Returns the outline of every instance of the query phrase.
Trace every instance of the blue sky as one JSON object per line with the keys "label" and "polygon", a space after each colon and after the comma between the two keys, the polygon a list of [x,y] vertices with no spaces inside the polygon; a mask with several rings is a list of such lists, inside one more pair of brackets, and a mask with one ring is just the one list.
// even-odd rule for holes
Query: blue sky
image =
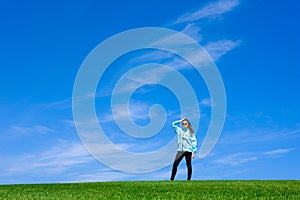
{"label": "blue sky", "polygon": [[[148,2],[134,1],[121,2],[117,1],[102,2],[98,1],[56,1],[1,1],[0,6],[1,31],[0,36],[1,65],[0,84],[0,184],[27,183],[101,181],[136,180],[169,180],[171,166],[149,173],[141,174],[127,173],[111,169],[95,159],[84,147],[74,125],[72,110],[72,92],[76,75],[84,59],[99,43],[116,34],[130,29],[144,27],[163,27],[186,33],[204,47],[215,62],[222,76],[227,96],[227,110],[225,124],[219,141],[209,155],[203,159],[195,158],[193,162],[193,179],[199,180],[218,179],[299,179],[300,134],[299,77],[300,30],[298,21],[300,4],[295,1],[276,2],[240,0],[194,1],[153,1]],[[180,116],[179,106],[173,94],[168,90],[158,85],[146,85],[135,92],[130,105],[132,117],[141,126],[149,124],[148,110],[150,105],[158,103],[165,107],[167,111],[166,123],[161,132],[151,139],[141,141],[127,136],[118,128],[112,119],[109,105],[111,97],[110,92],[121,75],[132,66],[127,63],[146,63],[152,61],[168,63],[168,54],[163,58],[148,55],[155,55],[150,49],[140,52],[136,52],[116,60],[107,71],[97,90],[96,108],[100,123],[104,125],[110,139],[128,151],[147,151],[156,149],[168,143],[175,134],[169,124]],[[178,70],[191,82],[200,84],[193,86],[199,101],[201,121],[197,135],[199,149],[207,129],[211,113],[210,96],[201,77],[189,69]],[[184,160],[179,167],[177,179],[186,179],[186,170]],[[121,118],[123,112],[118,112]]]}

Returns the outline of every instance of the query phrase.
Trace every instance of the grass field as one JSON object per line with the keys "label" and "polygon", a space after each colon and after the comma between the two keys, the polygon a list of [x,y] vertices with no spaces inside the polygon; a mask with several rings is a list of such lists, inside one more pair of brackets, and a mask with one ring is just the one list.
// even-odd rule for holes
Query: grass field
{"label": "grass field", "polygon": [[191,200],[196,199],[295,199],[300,200],[300,181],[252,181],[172,181],[150,181],[116,182],[81,183],[55,184],[31,184],[9,185],[0,185],[0,199],[135,199],[187,199]]}

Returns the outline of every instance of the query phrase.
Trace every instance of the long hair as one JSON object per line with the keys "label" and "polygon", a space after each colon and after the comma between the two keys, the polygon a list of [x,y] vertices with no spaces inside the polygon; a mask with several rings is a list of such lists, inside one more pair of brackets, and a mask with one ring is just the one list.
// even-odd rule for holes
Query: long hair
{"label": "long hair", "polygon": [[188,124],[188,128],[189,128],[191,133],[194,134],[194,131],[190,122],[188,119],[184,119],[183,121],[182,119],[182,124],[185,120]]}

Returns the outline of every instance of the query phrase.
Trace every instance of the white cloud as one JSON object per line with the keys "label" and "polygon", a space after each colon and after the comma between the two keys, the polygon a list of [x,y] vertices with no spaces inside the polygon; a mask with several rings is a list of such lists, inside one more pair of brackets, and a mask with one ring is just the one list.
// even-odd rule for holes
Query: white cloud
{"label": "white cloud", "polygon": [[[201,66],[201,65],[205,65],[213,61],[216,61],[229,52],[239,46],[241,42],[240,41],[224,40],[218,40],[220,41],[209,42],[204,46],[203,47],[205,51],[196,51],[190,52],[185,55],[186,59]],[[180,70],[186,70],[193,69],[193,67],[190,63],[186,62],[183,62],[182,58],[174,57],[175,56],[171,57],[168,57],[168,59],[162,59],[160,62],[165,65],[172,67],[173,69]],[[151,71],[147,71],[147,76],[145,77],[149,76],[150,77],[146,79],[149,79],[158,81],[160,80],[170,72],[166,70],[162,71],[159,69]],[[155,52],[150,55],[147,55],[150,56],[153,54],[163,54],[159,52]],[[145,56],[140,59],[145,59],[146,62],[147,57],[148,56]],[[138,76],[142,78],[146,76]],[[207,56],[207,52],[208,54],[209,56]],[[210,55],[211,59],[209,58]]]}
{"label": "white cloud", "polygon": [[59,121],[64,125],[64,127],[67,129],[71,129],[75,128],[75,124],[74,119],[63,119]]}
{"label": "white cloud", "polygon": [[191,13],[187,13],[181,16],[176,20],[174,24],[176,24],[186,22],[192,22],[196,21],[200,19],[207,18],[215,18],[219,17],[223,14],[230,11],[234,8],[239,4],[239,0],[218,0],[220,1],[213,2],[202,8],[196,11]]}
{"label": "white cloud", "polygon": [[11,126],[9,130],[9,132],[20,133],[24,135],[41,134],[50,133],[54,132],[54,130],[48,127],[41,125],[36,125],[32,126]]}
{"label": "white cloud", "polygon": [[260,152],[242,152],[230,154],[222,156],[219,156],[216,160],[212,159],[214,163],[229,165],[234,166],[240,165],[245,163],[252,162],[258,160],[275,157],[282,156],[285,154],[287,154],[292,150],[288,148],[283,148],[281,149],[275,149],[270,151]]}
{"label": "white cloud", "polygon": [[68,169],[80,164],[88,163],[93,159],[87,151],[86,151],[81,143],[72,143],[64,141],[59,143],[51,149],[45,152],[26,154],[20,157],[12,157],[8,162],[12,164],[7,168],[7,172],[15,174],[18,173],[25,173],[29,172],[33,173],[38,172],[36,173],[50,174],[55,173],[55,174],[64,172]]}
{"label": "white cloud", "polygon": [[215,160],[214,162],[216,163],[229,165],[234,166],[243,164],[249,162],[254,161],[259,159],[256,154],[252,153],[236,153],[234,154],[226,155],[220,158]]}
{"label": "white cloud", "polygon": [[273,156],[281,156],[281,155],[289,153],[291,150],[292,149],[284,148],[282,149],[277,149],[269,151],[263,153],[264,155]]}
{"label": "white cloud", "polygon": [[240,45],[240,41],[224,40],[219,40],[221,41],[211,42],[210,42],[204,47],[209,54],[215,62],[216,61],[219,59],[219,58],[227,53]]}
{"label": "white cloud", "polygon": [[75,106],[83,104],[88,99],[94,98],[98,95],[95,93],[91,93],[93,92],[80,96],[77,96],[73,98],[74,97],[69,97],[65,99],[60,100],[48,103],[49,104],[45,105],[45,109],[57,109],[61,110],[66,109],[72,109],[73,106],[75,105]]}
{"label": "white cloud", "polygon": [[299,132],[300,134],[300,129],[296,129],[296,130],[291,131],[287,133],[285,133],[289,136],[296,135],[297,133],[299,137],[300,136]]}
{"label": "white cloud", "polygon": [[181,32],[189,36],[198,42],[200,42],[202,39],[202,35],[200,33],[200,29],[201,31],[200,27],[194,24],[189,24],[191,23],[187,24]]}
{"label": "white cloud", "polygon": [[212,156],[208,157],[209,162],[223,165],[240,166],[243,164],[258,161],[268,162],[265,160],[276,159],[282,156],[287,156],[292,150],[297,148],[294,143],[289,143],[288,147],[279,148],[273,147],[273,149],[269,149],[268,146],[272,147],[278,143],[278,142],[288,144],[287,141],[291,141],[299,138],[299,129],[294,130],[291,128],[289,129],[277,127],[279,125],[268,116],[261,113],[250,114],[246,116],[235,117],[229,116],[227,118],[227,126],[220,139],[217,145],[217,149]]}
{"label": "white cloud", "polygon": [[[276,124],[270,125],[269,126],[271,127],[252,127],[254,123],[259,124],[254,121],[254,122],[252,122],[249,118],[244,122],[240,124],[242,125],[236,125],[235,130],[229,131],[225,131],[222,138],[223,139],[218,142],[220,143],[228,145],[232,145],[255,144],[269,142],[273,142],[294,139],[299,138],[300,134],[289,134],[295,130],[290,130],[275,128]],[[227,124],[231,123],[228,119]]]}
{"label": "white cloud", "polygon": [[200,106],[205,106],[210,107],[211,105],[211,98],[205,98],[207,99],[203,99],[200,103]]}
{"label": "white cloud", "polygon": [[[213,61],[205,51],[205,47],[204,50],[202,49],[188,52],[190,53],[185,54],[185,59],[190,62],[192,63],[190,64],[186,62],[182,62],[182,61],[178,64],[176,62],[176,58],[172,61],[169,64],[175,67],[175,69],[194,69],[195,67],[204,66],[212,62]],[[192,64],[194,65],[191,65]]]}
{"label": "white cloud", "polygon": [[128,74],[128,79],[134,81],[138,83],[156,83],[160,82],[162,78],[171,72],[172,71],[168,68],[156,67],[150,67],[149,65],[148,70],[144,71],[146,70],[133,71],[133,73]]}
{"label": "white cloud", "polygon": [[[93,144],[89,146],[93,149],[94,156],[101,157],[105,156],[108,158],[102,160],[104,164],[116,169],[123,170],[134,173],[144,173],[157,170],[171,163],[174,156],[176,152],[176,145],[174,141],[171,146],[172,148],[163,149],[159,149],[159,150],[141,154],[137,153],[133,153],[122,151],[116,151],[116,149],[107,144],[107,145],[103,144],[99,150],[98,144]],[[143,151],[139,151],[140,153]]]}
{"label": "white cloud", "polygon": [[136,101],[130,103],[130,109],[129,111],[126,109],[128,105],[126,104],[114,104],[113,107],[114,115],[110,114],[106,114],[109,112],[107,111],[103,111],[105,112],[100,113],[99,117],[99,121],[102,123],[111,122],[111,121],[120,120],[126,118],[132,118],[138,120],[144,120],[149,118],[148,108],[151,106],[144,102]]}
{"label": "white cloud", "polygon": [[65,99],[49,103],[50,104],[46,105],[46,109],[68,109],[72,107],[72,100],[70,98],[66,98],[68,99]]}

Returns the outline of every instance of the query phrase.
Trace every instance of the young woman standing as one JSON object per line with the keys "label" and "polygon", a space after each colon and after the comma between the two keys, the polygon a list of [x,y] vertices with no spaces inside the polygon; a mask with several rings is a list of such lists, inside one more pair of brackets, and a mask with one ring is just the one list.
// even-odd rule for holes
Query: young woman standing
{"label": "young woman standing", "polygon": [[[192,166],[191,162],[192,158],[194,158],[197,148],[197,142],[195,134],[193,129],[188,119],[187,118],[183,118],[183,119],[175,121],[172,124],[173,129],[174,129],[178,136],[177,151],[177,152],[174,163],[173,162],[172,172],[170,180],[172,180],[173,181],[177,172],[177,168],[183,157],[185,157],[187,169],[188,169],[187,180],[191,180],[192,172]],[[178,126],[179,123],[181,123],[181,127]]]}

